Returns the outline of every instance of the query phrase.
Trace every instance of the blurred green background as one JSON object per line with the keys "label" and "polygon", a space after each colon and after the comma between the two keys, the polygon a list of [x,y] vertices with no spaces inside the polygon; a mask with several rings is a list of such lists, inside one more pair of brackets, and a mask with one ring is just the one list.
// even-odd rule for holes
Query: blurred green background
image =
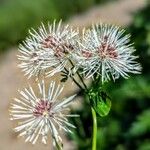
{"label": "blurred green background", "polygon": [[[143,69],[141,75],[133,75],[129,80],[122,79],[118,80],[114,83],[108,83],[105,88],[112,100],[112,108],[110,114],[105,118],[98,118],[98,133],[97,142],[98,140],[97,150],[150,150],[150,3],[148,0],[146,6],[134,14],[130,25],[126,26],[127,32],[131,34],[132,42],[134,42],[136,50],[137,48],[136,54],[139,55],[139,60],[142,65]],[[92,7],[96,5],[105,5],[106,1],[111,4],[112,0],[0,0],[0,54],[10,48],[18,45],[18,43],[22,41],[28,33],[28,29],[32,27],[36,28],[42,22],[53,21],[53,19],[62,19],[67,21],[67,19],[76,14],[80,15],[82,12],[87,11]],[[79,119],[71,120],[77,127],[77,130],[75,130],[73,135],[68,137],[75,140],[78,148],[76,149],[85,150],[91,150],[91,139],[92,125],[91,112],[89,107],[85,105],[83,109],[75,111],[81,115]]]}
{"label": "blurred green background", "polygon": [[86,10],[95,4],[102,3],[111,0],[59,0],[1,0],[0,3],[0,51],[4,50],[10,46],[15,45],[23,39],[24,39],[26,35],[29,28],[34,27],[34,28],[42,22],[50,22],[54,20],[55,19],[60,19],[65,20],[71,16],[82,12]]}

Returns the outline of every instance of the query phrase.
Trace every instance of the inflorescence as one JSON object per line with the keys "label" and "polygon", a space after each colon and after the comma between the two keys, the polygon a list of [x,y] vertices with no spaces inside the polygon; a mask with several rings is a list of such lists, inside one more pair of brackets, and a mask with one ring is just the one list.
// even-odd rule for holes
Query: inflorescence
{"label": "inflorescence", "polygon": [[[141,72],[141,65],[136,60],[138,57],[134,55],[135,50],[133,44],[130,43],[130,35],[126,35],[124,30],[120,29],[120,27],[100,23],[95,25],[88,29],[84,29],[81,34],[79,32],[68,25],[63,26],[60,20],[57,24],[55,20],[52,24],[48,24],[47,28],[42,23],[37,31],[33,29],[29,31],[29,35],[19,47],[19,53],[18,58],[20,62],[19,66],[28,78],[33,77],[38,78],[39,76],[50,77],[57,73],[61,73],[65,76],[70,77],[79,87],[83,88],[77,82],[74,77],[76,73],[81,80],[85,88],[87,88],[82,80],[91,78],[94,79],[100,78],[102,84],[107,81],[112,80],[114,81],[120,77],[128,78],[130,73],[137,74]],[[55,82],[51,82],[46,95],[44,80],[38,82],[39,92],[39,96],[37,96],[31,86],[27,89],[26,87],[23,91],[19,91],[21,95],[19,99],[15,98],[10,110],[11,120],[18,120],[19,124],[15,129],[16,132],[20,132],[19,135],[25,137],[25,141],[29,141],[34,144],[41,135],[42,139],[42,142],[46,144],[48,135],[52,135],[54,145],[62,143],[62,139],[59,133],[59,130],[63,130],[71,133],[70,127],[75,128],[75,126],[70,123],[67,118],[70,117],[76,117],[77,115],[66,114],[68,107],[76,95],[60,100],[58,100],[63,89],[60,85],[56,86]]]}

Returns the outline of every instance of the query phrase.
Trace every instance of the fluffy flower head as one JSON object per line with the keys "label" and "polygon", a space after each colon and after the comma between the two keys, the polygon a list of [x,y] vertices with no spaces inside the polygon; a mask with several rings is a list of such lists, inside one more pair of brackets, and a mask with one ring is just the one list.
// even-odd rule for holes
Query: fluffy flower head
{"label": "fluffy flower head", "polygon": [[59,96],[64,88],[59,85],[56,88],[55,82],[51,82],[49,86],[48,93],[46,94],[44,81],[40,82],[42,83],[38,83],[39,90],[40,96],[36,96],[31,86],[30,85],[28,90],[26,87],[24,91],[20,91],[21,97],[20,99],[15,98],[14,101],[15,101],[11,106],[10,114],[11,116],[11,120],[15,120],[19,121],[18,126],[14,129],[16,132],[20,132],[19,136],[24,136],[26,142],[29,141],[35,144],[38,138],[40,137],[42,138],[42,142],[46,144],[48,135],[50,134],[54,140],[53,142],[55,146],[56,143],[62,143],[62,141],[61,137],[59,133],[60,130],[63,130],[67,132],[71,132],[72,131],[68,128],[70,127],[75,128],[75,126],[68,122],[67,116],[68,117],[74,117],[78,115],[65,114],[67,110],[68,112],[68,106],[75,96],[75,95],[72,96],[65,99],[61,101],[58,101]]}
{"label": "fluffy flower head", "polygon": [[63,70],[67,63],[69,58],[71,57],[71,53],[74,51],[74,47],[75,39],[78,33],[78,32],[74,31],[72,28],[67,25],[66,26],[62,26],[61,21],[56,25],[56,21],[55,20],[53,24],[48,24],[48,27],[46,27],[42,24],[37,31],[33,29],[31,30],[33,31],[29,31],[30,35],[30,36],[26,38],[26,39],[20,47],[20,54],[18,57],[21,61],[20,65],[19,66],[25,73],[27,75],[30,77],[34,75],[37,76],[40,72],[44,73],[46,70],[46,75],[51,76],[60,71]]}
{"label": "fluffy flower head", "polygon": [[92,29],[86,30],[83,33],[81,40],[78,45],[78,51],[76,54],[75,58],[77,62],[77,66],[81,67],[83,70],[83,72],[87,78],[92,77],[96,74],[100,74],[102,79],[102,82],[109,80],[112,78],[114,80],[120,77],[121,76],[125,78],[129,77],[128,73],[140,73],[141,69],[141,65],[136,62],[137,55],[136,57],[133,53],[135,50],[133,46],[128,42],[130,42],[129,35],[124,35],[125,30],[122,30],[118,27],[105,24],[96,24],[98,25],[92,27]]}

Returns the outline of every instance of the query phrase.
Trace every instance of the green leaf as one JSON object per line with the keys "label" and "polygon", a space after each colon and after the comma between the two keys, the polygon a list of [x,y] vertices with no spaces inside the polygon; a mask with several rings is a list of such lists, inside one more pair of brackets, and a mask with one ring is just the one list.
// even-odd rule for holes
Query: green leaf
{"label": "green leaf", "polygon": [[64,77],[66,78],[63,78],[62,77],[61,82],[66,82],[68,78]]}
{"label": "green leaf", "polygon": [[98,114],[102,117],[104,117],[108,115],[110,111],[111,107],[111,103],[110,99],[106,98],[106,100],[101,99],[97,101],[97,102],[94,106],[94,108],[97,113]]}
{"label": "green leaf", "polygon": [[91,90],[89,90],[88,94],[90,102],[92,106],[96,112],[99,116],[104,117],[108,115],[110,111],[111,107],[111,104],[110,97],[107,95],[108,94],[99,88],[93,88],[95,87],[91,88]]}

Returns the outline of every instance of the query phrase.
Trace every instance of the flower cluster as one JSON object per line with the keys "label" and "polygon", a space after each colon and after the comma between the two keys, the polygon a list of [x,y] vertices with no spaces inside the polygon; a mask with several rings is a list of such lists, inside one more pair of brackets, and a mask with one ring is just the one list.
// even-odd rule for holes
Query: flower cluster
{"label": "flower cluster", "polygon": [[18,56],[21,61],[20,67],[26,72],[24,73],[30,77],[34,75],[39,75],[39,73],[46,73],[46,75],[51,76],[58,72],[62,72],[67,65],[69,59],[74,62],[74,70],[82,70],[80,73],[84,75],[85,78],[89,78],[100,74],[102,82],[107,81],[111,79],[116,80],[121,76],[125,78],[129,77],[129,73],[140,73],[141,69],[140,64],[136,62],[137,57],[133,54],[135,50],[132,44],[130,44],[130,35],[124,35],[125,31],[120,29],[119,27],[105,24],[101,24],[93,25],[92,29],[84,30],[83,29],[82,36],[79,36],[78,30],[74,30],[66,24],[63,28],[60,21],[58,25],[56,25],[54,20],[54,22],[52,25],[48,25],[48,32],[44,25],[39,28],[39,32],[33,30],[33,32],[30,31],[30,35],[20,47],[20,55]]}
{"label": "flower cluster", "polygon": [[67,132],[73,132],[68,128],[70,127],[75,128],[75,126],[68,122],[67,116],[68,117],[76,117],[77,115],[66,114],[66,111],[68,111],[68,107],[76,95],[67,98],[60,101],[58,99],[63,89],[60,85],[56,86],[55,82],[51,82],[49,86],[49,88],[47,94],[46,93],[45,87],[44,80],[40,83],[38,83],[39,91],[40,95],[38,96],[36,95],[31,86],[29,86],[29,89],[25,88],[24,91],[20,91],[21,98],[19,99],[15,98],[14,100],[15,102],[11,104],[11,111],[10,109],[11,120],[19,120],[19,122],[18,126],[14,129],[16,132],[20,132],[19,136],[23,136],[26,138],[25,142],[29,141],[35,144],[40,135],[42,137],[42,141],[45,145],[47,142],[47,138],[50,132],[51,134],[55,145],[58,143],[62,143],[62,140],[59,134],[59,133],[58,129],[63,130]]}
{"label": "flower cluster", "polygon": [[[112,79],[114,81],[120,77],[129,78],[129,73],[140,74],[141,68],[140,64],[136,62],[137,56],[133,55],[135,50],[132,43],[130,45],[130,35],[125,35],[125,31],[116,26],[101,24],[93,25],[92,28],[86,30],[84,29],[80,37],[79,31],[74,29],[68,25],[63,26],[60,20],[57,25],[55,20],[53,24],[48,24],[47,28],[42,24],[37,31],[33,29],[29,31],[29,35],[19,48],[20,54],[17,56],[20,61],[19,67],[24,71],[28,78],[35,76],[36,78],[40,75],[45,76],[52,76],[57,73],[61,72],[62,77],[61,81],[66,81],[70,77],[77,86],[89,96],[91,91],[85,83],[83,78],[93,78],[96,82],[100,80],[103,83]],[[19,136],[23,136],[27,139],[24,141],[29,141],[34,144],[41,135],[42,139],[42,142],[46,144],[48,135],[50,132],[53,139],[53,142],[56,146],[63,142],[59,132],[60,129],[72,133],[69,127],[76,128],[68,121],[67,117],[74,117],[78,116],[65,113],[73,99],[75,95],[65,99],[58,101],[60,95],[63,89],[59,84],[57,88],[54,81],[50,83],[47,94],[45,89],[44,79],[43,81],[38,83],[39,91],[39,96],[37,96],[31,86],[23,91],[20,91],[21,97],[20,99],[15,98],[10,110],[11,120],[18,120],[19,124],[15,129],[15,131],[20,132]],[[99,105],[98,109],[96,104],[94,106],[97,112],[100,108],[101,104],[105,105],[105,102],[101,102],[100,97],[97,101]],[[96,91],[98,98],[102,92],[107,96],[106,92],[100,91],[98,87]],[[93,96],[90,102],[92,109],[93,107]],[[76,80],[75,76],[76,74],[81,83]],[[110,108],[106,110],[109,112]],[[91,94],[93,95],[93,89]]]}

